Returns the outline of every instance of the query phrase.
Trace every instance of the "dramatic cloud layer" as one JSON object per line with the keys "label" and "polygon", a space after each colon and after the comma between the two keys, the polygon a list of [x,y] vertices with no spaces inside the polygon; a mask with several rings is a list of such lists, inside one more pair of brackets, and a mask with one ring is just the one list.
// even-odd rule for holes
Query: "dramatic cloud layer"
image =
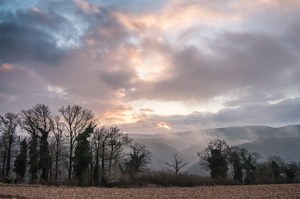
{"label": "dramatic cloud layer", "polygon": [[120,124],[124,131],[141,133],[181,131],[235,125],[282,125],[300,122],[300,36],[300,5],[299,1],[263,0],[198,1],[186,0],[150,1],[146,0],[131,1],[127,0],[106,1],[98,0],[39,1],[33,0],[23,1],[0,1],[0,114],[10,111],[17,112],[38,103],[48,104],[54,112],[63,105],[77,104],[93,110],[103,124]]}

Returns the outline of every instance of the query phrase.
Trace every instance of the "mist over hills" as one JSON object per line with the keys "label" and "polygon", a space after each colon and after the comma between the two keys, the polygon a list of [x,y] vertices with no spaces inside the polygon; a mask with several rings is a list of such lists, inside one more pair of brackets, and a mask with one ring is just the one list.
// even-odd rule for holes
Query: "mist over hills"
{"label": "mist over hills", "polygon": [[199,166],[197,152],[199,152],[208,146],[209,142],[216,139],[221,139],[226,141],[230,145],[238,145],[247,148],[249,151],[261,154],[261,160],[265,160],[269,155],[276,155],[287,161],[300,161],[300,155],[298,154],[300,150],[300,125],[290,125],[282,127],[256,126],[244,126],[228,127],[212,129],[207,129],[196,131],[190,131],[174,133],[158,134],[149,134],[145,135],[141,134],[135,134],[131,135],[136,141],[144,144],[151,153],[152,161],[150,167],[155,170],[163,170],[168,168],[165,163],[172,161],[173,154],[178,152],[180,158],[189,163],[183,170],[194,174],[207,175],[207,172]]}

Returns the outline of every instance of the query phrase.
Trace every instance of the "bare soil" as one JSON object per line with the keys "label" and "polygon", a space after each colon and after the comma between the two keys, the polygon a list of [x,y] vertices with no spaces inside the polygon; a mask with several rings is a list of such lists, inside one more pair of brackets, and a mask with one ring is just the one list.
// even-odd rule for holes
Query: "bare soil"
{"label": "bare soil", "polygon": [[0,184],[0,198],[29,199],[60,199],[65,198],[69,199],[98,198],[120,198],[124,199],[131,198],[162,198],[160,199],[169,198],[207,198],[211,199],[228,198],[240,198],[238,199],[247,198],[300,198],[300,184],[267,185],[259,185],[227,186],[194,187],[192,188],[179,188],[175,187],[169,188],[107,188],[90,187],[88,188],[72,187],[61,187],[17,185]]}

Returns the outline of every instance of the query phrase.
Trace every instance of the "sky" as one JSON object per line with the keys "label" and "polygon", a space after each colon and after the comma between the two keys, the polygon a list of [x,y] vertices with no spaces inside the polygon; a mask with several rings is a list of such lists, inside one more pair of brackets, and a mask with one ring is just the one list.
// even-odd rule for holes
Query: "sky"
{"label": "sky", "polygon": [[0,114],[28,109],[38,103],[47,104],[55,115],[60,107],[75,104],[93,110],[100,124],[105,125],[117,124],[124,132],[137,133],[157,133],[187,131],[227,126],[248,125],[263,125],[280,126],[300,123],[300,1],[294,0],[114,0],[0,0]]}

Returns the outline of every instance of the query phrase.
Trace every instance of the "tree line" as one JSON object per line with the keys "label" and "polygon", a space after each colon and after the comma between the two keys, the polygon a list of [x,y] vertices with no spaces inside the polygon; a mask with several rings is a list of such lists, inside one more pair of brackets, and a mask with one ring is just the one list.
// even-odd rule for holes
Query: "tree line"
{"label": "tree line", "polygon": [[[150,163],[150,152],[146,150],[145,146],[134,142],[128,135],[123,133],[117,126],[105,127],[106,126],[98,127],[95,117],[91,110],[85,109],[77,105],[62,107],[59,110],[60,116],[53,116],[48,106],[42,104],[38,104],[27,110],[22,110],[19,114],[7,113],[0,117],[0,158],[1,172],[0,179],[5,182],[12,182],[14,176],[15,182],[22,182],[26,180],[33,184],[39,183],[48,184],[89,185],[100,185],[107,186],[108,183],[117,180],[118,176],[122,174],[132,177],[145,169],[147,164]],[[21,136],[19,131],[24,132]],[[25,178],[28,172],[29,177]]]}
{"label": "tree line", "polygon": [[0,181],[5,182],[25,182],[33,184],[77,185],[82,186],[102,186],[134,184],[156,184],[160,186],[196,186],[206,184],[229,184],[284,183],[298,182],[300,178],[300,163],[292,162],[284,162],[280,157],[274,156],[263,162],[259,161],[260,155],[237,146],[230,146],[223,140],[212,140],[205,149],[197,154],[203,167],[210,171],[211,179],[180,172],[188,163],[179,157],[179,153],[173,154],[173,161],[164,163],[169,169],[165,171],[151,171],[147,167],[151,160],[151,155],[144,145],[135,142],[128,135],[124,133],[116,126],[99,126],[92,111],[77,105],[62,107],[58,110],[59,115],[53,115],[48,106],[40,103],[27,110],[22,110],[19,114],[7,113],[3,116],[0,115],[0,164],[1,168]]}
{"label": "tree line", "polygon": [[200,158],[201,162],[201,165],[210,170],[210,174],[211,178],[217,179],[224,178],[222,179],[228,178],[230,174],[232,179],[237,182],[247,184],[270,183],[291,183],[300,181],[300,162],[286,162],[282,160],[279,156],[269,156],[266,161],[259,161],[260,157],[260,154],[253,152],[249,152],[246,148],[235,146],[229,146],[225,141],[221,140],[215,140],[210,142],[207,148],[197,154]]}

